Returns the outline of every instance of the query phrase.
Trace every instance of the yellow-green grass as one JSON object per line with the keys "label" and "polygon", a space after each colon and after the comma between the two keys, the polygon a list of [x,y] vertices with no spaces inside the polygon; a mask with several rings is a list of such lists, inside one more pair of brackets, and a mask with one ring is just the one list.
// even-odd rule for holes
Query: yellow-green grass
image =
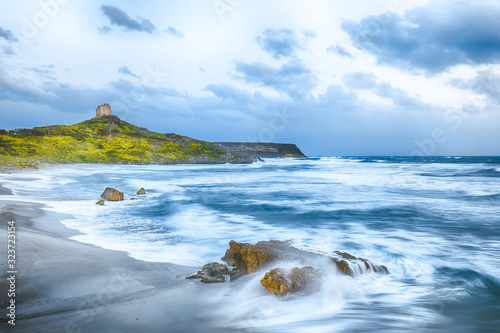
{"label": "yellow-green grass", "polygon": [[63,163],[110,163],[133,164],[162,164],[185,163],[247,163],[253,161],[250,157],[230,152],[215,144],[171,133],[167,134],[153,132],[126,122],[115,116],[106,116],[89,120],[73,125],[56,125],[8,131],[0,130],[0,164],[14,166],[29,166],[48,163],[52,164]]}

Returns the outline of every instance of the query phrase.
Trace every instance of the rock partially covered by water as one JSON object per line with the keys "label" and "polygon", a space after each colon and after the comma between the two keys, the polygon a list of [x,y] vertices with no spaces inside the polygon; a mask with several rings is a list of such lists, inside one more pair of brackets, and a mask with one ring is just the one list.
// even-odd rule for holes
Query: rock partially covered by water
{"label": "rock partially covered by water", "polygon": [[340,258],[332,258],[339,272],[345,275],[355,276],[368,271],[372,271],[376,273],[389,274],[389,272],[386,266],[374,264],[370,261],[366,259],[356,257],[346,252],[335,251],[335,254]]}
{"label": "rock partially covered by water", "polygon": [[224,261],[233,266],[237,266],[230,273],[231,279],[234,279],[240,276],[257,270],[261,268],[265,265],[279,259],[286,259],[288,255],[288,250],[293,249],[287,242],[273,240],[269,241],[263,241],[259,242],[254,245],[247,243],[241,243],[231,240],[229,243],[230,247],[225,256],[221,258]]}
{"label": "rock partially covered by water", "polygon": [[105,205],[105,204],[104,200],[100,200],[95,203],[98,205]]}
{"label": "rock partially covered by water", "polygon": [[104,200],[113,201],[117,201],[125,199],[123,193],[113,188],[107,187],[103,193],[102,192],[101,196]]}
{"label": "rock partially covered by water", "polygon": [[302,268],[296,267],[290,270],[279,268],[273,269],[266,273],[260,281],[263,287],[265,287],[267,292],[270,293],[281,296],[298,293],[303,294],[307,294],[316,291],[321,285],[324,275],[322,270],[308,266]]}
{"label": "rock partially covered by water", "polygon": [[146,193],[145,189],[142,187],[135,193],[138,195],[145,195]]}
{"label": "rock partially covered by water", "polygon": [[334,263],[339,273],[346,275],[355,276],[367,272],[372,271],[376,273],[383,273],[388,274],[388,270],[385,266],[373,264],[368,260],[362,258],[358,258],[346,252],[335,251],[335,256],[331,257],[298,249],[294,247],[288,242],[272,240],[259,242],[254,245],[247,243],[238,243],[233,240],[229,242],[230,248],[221,259],[230,265],[237,266],[230,272],[231,280],[245,274],[255,271],[277,260],[284,261],[293,261],[301,264],[310,266],[317,262],[328,261]]}
{"label": "rock partially covered by water", "polygon": [[186,277],[186,279],[195,279],[200,278],[202,283],[221,283],[225,281],[225,275],[229,274],[229,271],[226,265],[221,264],[213,262],[215,263],[209,263],[204,265],[201,270],[194,274],[190,276]]}
{"label": "rock partially covered by water", "polygon": [[276,258],[276,254],[273,248],[268,246],[265,242],[260,242],[254,245],[247,243],[239,243],[232,240],[229,242],[230,250],[234,264],[239,272],[243,273],[252,272],[262,267],[266,263]]}

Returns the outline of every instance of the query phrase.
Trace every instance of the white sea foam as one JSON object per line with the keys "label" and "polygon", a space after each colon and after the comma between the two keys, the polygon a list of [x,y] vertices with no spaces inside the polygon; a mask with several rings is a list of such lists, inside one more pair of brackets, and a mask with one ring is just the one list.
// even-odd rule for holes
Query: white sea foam
{"label": "white sea foam", "polygon": [[[367,274],[352,278],[338,275],[327,265],[321,267],[328,273],[324,287],[315,294],[303,298],[290,297],[282,298],[266,295],[259,281],[262,275],[252,275],[230,284],[214,303],[225,305],[213,314],[219,316],[223,327],[241,328],[258,332],[302,332],[361,331],[374,321],[380,325],[374,331],[400,330],[417,331],[442,321],[442,312],[422,304],[446,300],[458,301],[471,293],[466,284],[443,282],[439,272],[441,268],[478,271],[500,280],[500,241],[487,233],[475,233],[466,227],[496,228],[500,209],[489,201],[466,201],[461,197],[500,194],[499,178],[463,177],[430,177],[421,175],[425,173],[449,174],[482,170],[479,165],[437,163],[419,164],[359,163],[352,159],[321,158],[317,160],[274,159],[250,165],[181,165],[125,166],[77,165],[40,170],[35,173],[1,175],[1,181],[24,200],[48,204],[51,210],[72,214],[76,218],[63,221],[64,225],[82,232],[73,239],[108,249],[125,251],[134,258],[145,261],[178,263],[199,266],[207,262],[220,261],[231,239],[252,243],[269,239],[292,240],[295,247],[328,255],[339,249],[388,267],[390,275]],[[125,193],[125,201],[94,205],[106,186],[115,187]],[[136,196],[134,192],[141,187],[147,188],[147,196]],[[391,313],[391,320],[383,321],[387,313]],[[480,285],[480,280],[470,283]]]}

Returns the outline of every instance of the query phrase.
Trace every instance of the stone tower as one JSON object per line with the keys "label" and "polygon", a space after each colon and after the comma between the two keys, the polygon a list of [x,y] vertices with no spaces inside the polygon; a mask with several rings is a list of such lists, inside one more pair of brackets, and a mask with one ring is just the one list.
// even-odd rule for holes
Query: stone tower
{"label": "stone tower", "polygon": [[111,115],[111,108],[109,104],[107,103],[105,103],[105,104],[97,106],[96,111],[96,118],[102,117],[103,116],[107,116]]}

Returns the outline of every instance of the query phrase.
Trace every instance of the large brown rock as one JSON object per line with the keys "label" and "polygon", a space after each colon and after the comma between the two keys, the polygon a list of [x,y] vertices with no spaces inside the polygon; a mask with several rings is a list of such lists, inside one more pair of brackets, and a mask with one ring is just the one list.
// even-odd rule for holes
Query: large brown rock
{"label": "large brown rock", "polygon": [[298,293],[305,294],[313,292],[318,289],[321,285],[324,274],[323,274],[322,270],[307,266],[302,268],[296,267],[290,270],[279,268],[273,269],[266,273],[260,282],[265,287],[267,292],[270,293],[281,296]]}
{"label": "large brown rock", "polygon": [[297,251],[302,253],[305,252],[291,247],[289,242],[278,241],[276,240],[258,242],[255,245],[247,243],[240,243],[233,240],[229,242],[230,248],[221,259],[229,264],[229,265],[236,266],[230,273],[231,279],[234,279],[242,275],[258,270],[267,264],[277,260],[292,260],[297,258]]}
{"label": "large brown rock", "polygon": [[113,201],[117,201],[125,199],[123,193],[113,188],[107,187],[103,193],[102,192],[101,196],[104,200]]}
{"label": "large brown rock", "polygon": [[267,246],[262,244],[258,243],[254,245],[247,243],[239,243],[232,240],[229,242],[230,250],[234,264],[240,273],[246,273],[255,271],[260,268],[266,263],[276,258],[276,256],[273,250]]}

